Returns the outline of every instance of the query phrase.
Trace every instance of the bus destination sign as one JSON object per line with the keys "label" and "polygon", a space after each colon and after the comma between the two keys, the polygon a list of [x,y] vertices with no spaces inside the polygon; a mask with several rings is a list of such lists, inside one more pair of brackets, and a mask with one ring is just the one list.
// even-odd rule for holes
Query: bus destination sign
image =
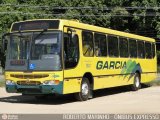
{"label": "bus destination sign", "polygon": [[30,21],[20,22],[14,23],[11,29],[12,33],[14,31],[20,31],[35,30],[50,29],[58,29],[59,27],[59,20],[35,20],[37,21],[33,20],[35,21]]}

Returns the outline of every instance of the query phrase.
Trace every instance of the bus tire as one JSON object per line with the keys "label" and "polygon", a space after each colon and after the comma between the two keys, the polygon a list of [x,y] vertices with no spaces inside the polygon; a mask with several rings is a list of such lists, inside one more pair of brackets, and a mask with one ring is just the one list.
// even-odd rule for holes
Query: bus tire
{"label": "bus tire", "polygon": [[141,87],[141,81],[140,83],[141,79],[140,81],[140,75],[137,73],[135,73],[134,78],[133,85],[131,86],[131,90],[134,91],[136,91],[140,89]]}
{"label": "bus tire", "polygon": [[91,88],[91,86],[89,82],[88,78],[85,77],[82,79],[80,91],[79,93],[75,93],[75,98],[80,101],[84,101],[88,100],[91,90],[90,92]]}

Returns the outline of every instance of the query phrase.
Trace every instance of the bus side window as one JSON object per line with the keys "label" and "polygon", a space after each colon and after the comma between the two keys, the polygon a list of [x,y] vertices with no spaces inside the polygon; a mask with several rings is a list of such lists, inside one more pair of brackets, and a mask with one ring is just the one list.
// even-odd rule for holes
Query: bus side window
{"label": "bus side window", "polygon": [[137,44],[136,40],[132,39],[129,39],[129,47],[130,57],[133,58],[137,58]]}
{"label": "bus side window", "polygon": [[138,49],[138,57],[141,58],[145,58],[145,53],[144,46],[144,42],[142,41],[137,41]]}
{"label": "bus side window", "polygon": [[71,39],[70,39],[68,34],[64,34],[64,61],[65,69],[77,67],[75,66],[78,64],[79,58],[79,42],[78,35],[76,35]]}
{"label": "bus side window", "polygon": [[92,32],[87,31],[83,31],[82,33],[82,37],[83,51],[83,55],[87,57],[90,57],[94,55],[93,44],[93,36]]}
{"label": "bus side window", "polygon": [[147,59],[151,59],[152,57],[151,44],[150,42],[145,42],[145,55]]}
{"label": "bus side window", "polygon": [[103,34],[95,33],[94,36],[95,48],[94,46],[95,51],[95,55],[98,56],[107,56],[107,45],[106,36]]}
{"label": "bus side window", "polygon": [[128,42],[127,38],[121,37],[119,39],[119,45],[120,53],[120,57],[124,57],[124,58],[128,57],[129,53],[128,52]]}
{"label": "bus side window", "polygon": [[114,36],[108,35],[108,52],[110,57],[118,57],[119,56],[118,43],[118,37]]}
{"label": "bus side window", "polygon": [[154,59],[155,55],[155,43],[152,43],[152,56]]}

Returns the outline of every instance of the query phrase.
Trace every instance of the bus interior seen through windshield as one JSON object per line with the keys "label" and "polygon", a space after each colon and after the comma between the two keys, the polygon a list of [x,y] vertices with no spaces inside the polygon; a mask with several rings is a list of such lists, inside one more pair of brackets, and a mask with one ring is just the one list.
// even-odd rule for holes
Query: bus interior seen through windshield
{"label": "bus interior seen through windshield", "polygon": [[[25,33],[12,33],[10,36],[10,40],[8,46],[7,58],[6,65],[6,70],[58,70],[62,69],[61,60],[61,32],[29,32]],[[14,65],[18,63],[14,61],[20,61],[21,65],[15,67]]]}

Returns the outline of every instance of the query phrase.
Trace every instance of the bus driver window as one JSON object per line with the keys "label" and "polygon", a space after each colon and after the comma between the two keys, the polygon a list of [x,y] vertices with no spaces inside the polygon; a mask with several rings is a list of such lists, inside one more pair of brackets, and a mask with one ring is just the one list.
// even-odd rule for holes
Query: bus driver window
{"label": "bus driver window", "polygon": [[64,34],[64,61],[65,69],[67,69],[76,67],[77,63],[78,65],[79,57],[79,42],[78,35],[73,35],[75,36],[71,38],[70,39],[68,34]]}

